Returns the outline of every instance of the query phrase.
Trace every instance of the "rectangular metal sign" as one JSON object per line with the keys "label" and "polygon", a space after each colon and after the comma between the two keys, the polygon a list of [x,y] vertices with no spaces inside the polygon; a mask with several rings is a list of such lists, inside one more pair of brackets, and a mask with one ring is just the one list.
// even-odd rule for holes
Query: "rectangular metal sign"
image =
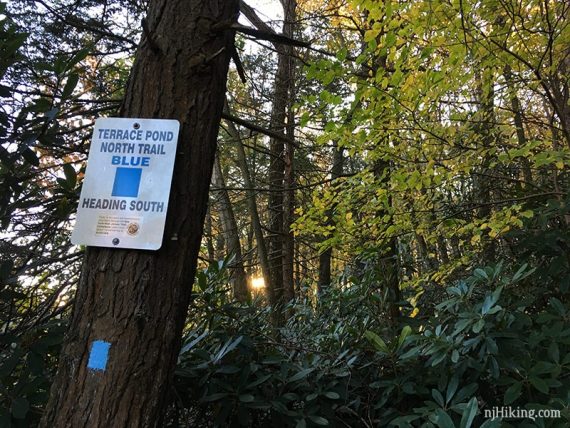
{"label": "rectangular metal sign", "polygon": [[117,118],[101,118],[96,120],[79,203],[76,222],[71,239],[73,244],[106,247],[154,250],[161,248],[162,243],[180,124],[177,120]]}

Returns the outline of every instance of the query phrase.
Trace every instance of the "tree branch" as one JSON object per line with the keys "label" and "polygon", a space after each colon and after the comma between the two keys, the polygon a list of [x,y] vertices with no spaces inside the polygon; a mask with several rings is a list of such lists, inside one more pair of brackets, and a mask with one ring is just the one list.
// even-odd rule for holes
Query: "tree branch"
{"label": "tree branch", "polygon": [[293,140],[285,136],[280,133],[262,127],[253,123],[237,117],[225,111],[222,114],[222,118],[225,119],[249,129],[263,134],[268,136],[294,145],[298,147],[297,143]]}

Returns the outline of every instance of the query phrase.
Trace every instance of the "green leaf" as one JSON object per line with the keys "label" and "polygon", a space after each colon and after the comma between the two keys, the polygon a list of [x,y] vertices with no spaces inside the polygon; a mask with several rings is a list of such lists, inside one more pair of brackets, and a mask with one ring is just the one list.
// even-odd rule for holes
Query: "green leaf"
{"label": "green leaf", "polygon": [[[514,275],[512,278],[511,283],[514,283],[518,281],[529,274],[525,275],[524,275],[526,268],[527,270],[528,264],[526,263],[524,263]],[[533,269],[528,273],[531,273],[535,270]]]}
{"label": "green leaf", "polygon": [[337,393],[332,391],[329,391],[324,393],[324,395],[328,398],[332,400],[336,400],[340,398],[340,395]]}
{"label": "green leaf", "polygon": [[522,383],[520,382],[516,382],[508,388],[505,392],[504,399],[504,403],[505,405],[509,405],[516,401],[520,396],[522,391]]}
{"label": "green leaf", "polygon": [[67,67],[69,68],[73,67],[87,57],[93,48],[93,44],[90,44],[77,52],[76,54],[67,61]]}
{"label": "green leaf", "polygon": [[455,374],[451,379],[447,387],[446,396],[446,404],[450,402],[454,395],[457,390],[459,382],[459,378],[457,374]]}
{"label": "green leaf", "polygon": [[64,164],[63,167],[64,172],[66,179],[66,186],[70,189],[74,189],[77,181],[77,174],[74,168],[71,164]]}
{"label": "green leaf", "polygon": [[549,356],[554,362],[559,363],[560,359],[560,356],[558,344],[556,342],[552,342],[549,347],[548,350],[548,354]]}
{"label": "green leaf", "polygon": [[475,276],[480,279],[484,279],[488,281],[489,281],[490,278],[489,277],[485,270],[481,269],[482,268],[478,268],[474,270],[474,276]]}
{"label": "green leaf", "polygon": [[31,149],[27,147],[23,149],[21,153],[23,158],[30,164],[34,166],[39,166],[39,159],[35,152]]}
{"label": "green leaf", "polygon": [[408,351],[400,356],[400,359],[404,360],[405,359],[413,358],[420,354],[421,350],[419,347],[415,347],[413,348],[412,348]]}
{"label": "green leaf", "polygon": [[289,378],[288,382],[295,382],[305,378],[306,377],[312,372],[314,371],[314,368],[310,368],[302,370],[294,375],[290,378]]}
{"label": "green leaf", "polygon": [[62,97],[63,99],[67,99],[73,92],[77,85],[79,80],[79,75],[76,73],[72,73],[68,78],[65,85],[62,93]]}
{"label": "green leaf", "polygon": [[317,393],[313,393],[309,394],[306,398],[306,401],[311,401],[317,398],[319,394]]}
{"label": "green leaf", "polygon": [[230,365],[225,365],[214,372],[217,374],[234,374],[242,371],[243,370],[239,367]]}
{"label": "green leaf", "polygon": [[496,419],[489,419],[484,422],[480,427],[481,428],[499,428],[501,427],[502,419],[500,418]]}
{"label": "green leaf", "polygon": [[371,331],[367,330],[365,333],[365,336],[368,340],[374,347],[377,350],[385,353],[389,353],[389,349],[384,340],[380,338],[377,334]]}
{"label": "green leaf", "polygon": [[59,108],[55,107],[53,108],[52,108],[45,113],[45,117],[49,120],[47,121],[50,122],[54,120],[59,112]]}
{"label": "green leaf", "polygon": [[443,428],[455,428],[455,423],[454,425],[453,421],[449,415],[442,409],[437,409],[435,412],[435,416],[434,421],[438,427]]}
{"label": "green leaf", "polygon": [[328,420],[320,416],[309,416],[310,419],[316,424],[320,426],[328,426],[329,424]]}
{"label": "green leaf", "polygon": [[217,401],[228,396],[230,394],[226,393],[215,393],[208,396],[203,397],[200,401],[203,402],[208,402]]}
{"label": "green leaf", "polygon": [[202,292],[206,291],[207,287],[207,276],[205,272],[204,271],[200,271],[197,275],[198,282],[198,286]]}
{"label": "green leaf", "polygon": [[10,277],[12,270],[14,266],[14,261],[12,260],[5,260],[7,261],[2,261],[0,264],[0,281],[6,280]]}
{"label": "green leaf", "polygon": [[11,428],[12,426],[11,422],[11,418],[9,414],[0,414],[0,427],[5,428]]}
{"label": "green leaf", "polygon": [[348,52],[348,50],[347,49],[343,47],[337,52],[336,56],[339,61],[343,61],[347,58]]}
{"label": "green leaf", "polygon": [[441,393],[436,389],[432,389],[432,396],[439,406],[444,407],[445,405],[443,397]]}
{"label": "green leaf", "polygon": [[412,332],[412,331],[411,327],[406,325],[407,326],[404,326],[401,332],[398,342],[398,347],[401,347],[405,340]]}
{"label": "green leaf", "polygon": [[472,397],[477,390],[478,389],[478,385],[476,383],[472,383],[460,389],[458,393],[456,395],[454,399],[454,402],[461,403],[465,398]]}
{"label": "green leaf", "polygon": [[246,386],[246,389],[251,389],[256,387],[260,385],[269,379],[273,375],[269,374],[267,375],[265,375],[251,383]]}
{"label": "green leaf", "polygon": [[469,402],[463,413],[463,415],[460,424],[460,428],[470,428],[476,415],[478,411],[478,402],[476,397],[473,397]]}
{"label": "green leaf", "polygon": [[491,295],[487,295],[481,309],[481,314],[484,315],[488,314],[490,310],[496,302],[497,301],[494,295],[490,294]]}
{"label": "green leaf", "polygon": [[58,75],[62,74],[66,69],[67,64],[67,60],[65,56],[60,54],[55,60],[53,64],[53,71]]}
{"label": "green leaf", "polygon": [[532,385],[539,391],[543,393],[547,394],[549,390],[549,388],[547,384],[543,379],[536,377],[531,377],[529,380]]}
{"label": "green leaf", "polygon": [[27,356],[27,359],[28,365],[32,374],[37,375],[41,375],[43,374],[44,366],[43,356],[35,352],[29,352]]}
{"label": "green leaf", "polygon": [[18,397],[12,401],[11,406],[11,412],[12,416],[16,419],[25,419],[30,407],[29,403],[26,399],[22,397]]}
{"label": "green leaf", "polygon": [[253,395],[249,394],[241,394],[243,395],[239,395],[239,401],[246,403],[253,402],[255,398],[254,397]]}
{"label": "green leaf", "polygon": [[236,340],[229,339],[222,347],[218,353],[215,357],[213,361],[216,363],[220,361],[223,357],[235,349],[241,342],[244,336],[240,336],[235,339]]}
{"label": "green leaf", "polygon": [[28,33],[20,33],[18,34],[12,35],[10,40],[4,42],[2,48],[3,48],[2,57],[9,58],[16,53],[19,48],[24,44],[26,40],[29,35]]}
{"label": "green leaf", "polygon": [[306,428],[306,423],[305,419],[301,419],[297,422],[296,427],[297,428]]}
{"label": "green leaf", "polygon": [[485,324],[485,320],[483,319],[479,319],[475,324],[472,329],[474,333],[480,333],[483,328],[484,328]]}
{"label": "green leaf", "polygon": [[550,299],[550,303],[556,310],[560,315],[565,315],[566,311],[566,309],[562,303],[561,302],[561,301],[554,297]]}
{"label": "green leaf", "polygon": [[187,352],[192,349],[196,345],[204,338],[209,334],[208,330],[205,330],[204,332],[200,334],[197,338],[194,339],[190,342],[183,346],[179,354],[183,354]]}
{"label": "green leaf", "polygon": [[283,394],[281,397],[286,400],[291,401],[297,401],[299,398],[298,394],[290,392]]}

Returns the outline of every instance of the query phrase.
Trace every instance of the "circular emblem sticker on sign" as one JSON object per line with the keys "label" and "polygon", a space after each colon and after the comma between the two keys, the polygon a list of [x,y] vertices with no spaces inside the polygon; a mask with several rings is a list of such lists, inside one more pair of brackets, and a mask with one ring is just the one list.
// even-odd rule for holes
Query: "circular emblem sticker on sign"
{"label": "circular emblem sticker on sign", "polygon": [[127,233],[131,236],[135,236],[138,232],[140,227],[139,226],[137,223],[130,223],[127,228]]}

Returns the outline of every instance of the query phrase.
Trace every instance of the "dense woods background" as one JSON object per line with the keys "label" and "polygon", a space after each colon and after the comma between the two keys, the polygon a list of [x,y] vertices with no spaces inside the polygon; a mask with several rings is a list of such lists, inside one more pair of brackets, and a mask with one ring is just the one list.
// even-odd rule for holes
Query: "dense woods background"
{"label": "dense woods background", "polygon": [[[570,130],[570,4],[564,1],[534,0],[329,1],[275,0],[283,19],[274,22],[244,3],[219,137],[199,266],[165,422],[166,426],[316,426],[561,427],[570,424],[570,221],[569,200]],[[139,40],[149,33],[145,1],[13,0],[0,6],[0,228],[0,427],[35,426],[42,417],[74,299],[84,251],[69,242],[94,118],[118,115]],[[483,410],[505,405],[529,409],[557,409],[560,419],[485,420]]]}

